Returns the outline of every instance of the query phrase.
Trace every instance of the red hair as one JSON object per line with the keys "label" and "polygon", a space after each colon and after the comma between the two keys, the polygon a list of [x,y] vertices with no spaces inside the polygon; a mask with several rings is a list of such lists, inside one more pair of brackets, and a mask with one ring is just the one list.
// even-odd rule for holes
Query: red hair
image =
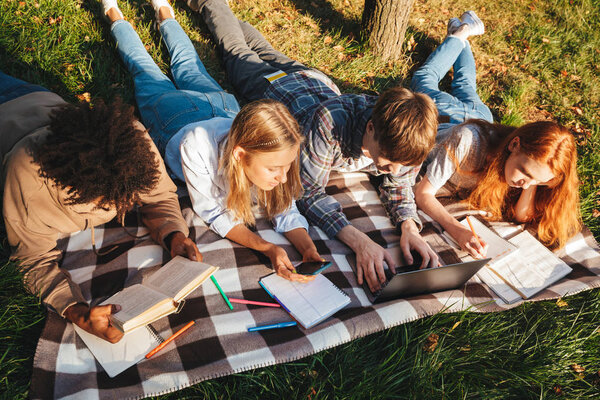
{"label": "red hair", "polygon": [[[471,207],[484,210],[491,213],[491,219],[498,220],[503,217],[509,220],[515,220],[515,207],[521,193],[521,189],[509,187],[505,179],[505,165],[510,153],[508,147],[513,138],[520,137],[520,152],[540,163],[548,165],[555,177],[547,186],[538,185],[535,196],[533,215],[528,223],[537,224],[537,233],[540,240],[546,245],[559,248],[565,245],[567,241],[581,229],[581,219],[579,207],[578,179],[576,168],[577,156],[575,140],[567,129],[553,122],[547,121],[533,122],[512,130],[508,127],[479,120],[470,122],[478,124],[488,141],[489,153],[487,162],[477,186],[466,200]],[[490,135],[493,130],[496,135]]]}

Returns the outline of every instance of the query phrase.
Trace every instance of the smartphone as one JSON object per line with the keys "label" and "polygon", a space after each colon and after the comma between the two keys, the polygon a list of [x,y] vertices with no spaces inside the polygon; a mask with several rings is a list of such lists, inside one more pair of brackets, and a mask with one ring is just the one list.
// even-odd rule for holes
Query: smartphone
{"label": "smartphone", "polygon": [[311,262],[304,262],[299,264],[295,266],[296,272],[303,275],[316,275],[318,274],[327,268],[331,266],[331,262],[326,261],[320,262],[322,261],[315,261]]}

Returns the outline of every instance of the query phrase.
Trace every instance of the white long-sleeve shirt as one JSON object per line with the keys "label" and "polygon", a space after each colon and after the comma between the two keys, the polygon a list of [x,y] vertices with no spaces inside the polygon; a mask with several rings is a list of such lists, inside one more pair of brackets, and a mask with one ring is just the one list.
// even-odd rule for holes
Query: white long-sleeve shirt
{"label": "white long-sleeve shirt", "polygon": [[[187,125],[171,138],[166,147],[165,156],[166,163],[179,180],[185,181],[192,203],[193,210],[209,225],[211,229],[224,238],[234,226],[244,223],[240,220],[236,219],[232,211],[226,208],[226,200],[229,187],[227,179],[219,169],[219,161],[221,154],[221,147],[234,119],[218,117]],[[273,218],[274,230],[280,233],[287,232],[297,228],[302,228],[309,230],[307,220],[299,213],[293,201],[289,209]]]}

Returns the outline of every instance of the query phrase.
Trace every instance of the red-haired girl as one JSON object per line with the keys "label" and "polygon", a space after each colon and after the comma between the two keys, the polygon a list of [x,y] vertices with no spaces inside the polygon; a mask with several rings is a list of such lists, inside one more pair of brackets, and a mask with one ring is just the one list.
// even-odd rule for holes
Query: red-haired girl
{"label": "red-haired girl", "polygon": [[[415,191],[417,205],[435,220],[458,242],[461,247],[475,257],[484,257],[487,251],[487,244],[482,245],[472,233],[449,214],[437,199],[436,195],[452,194],[464,190],[470,192],[466,200],[470,207],[486,211],[492,220],[504,219],[536,226],[539,239],[549,247],[562,247],[581,227],[579,207],[576,146],[573,137],[567,129],[553,122],[545,121],[529,123],[518,128],[493,123],[491,112],[477,96],[475,81],[475,64],[467,38],[471,35],[481,35],[484,30],[483,24],[473,11],[468,11],[458,19],[453,17],[448,24],[448,36],[414,75],[412,85],[414,90],[426,93],[435,101],[441,116],[449,117],[449,122],[440,124],[436,146],[429,156],[425,173]],[[454,71],[451,94],[439,91],[438,83],[453,65]]]}

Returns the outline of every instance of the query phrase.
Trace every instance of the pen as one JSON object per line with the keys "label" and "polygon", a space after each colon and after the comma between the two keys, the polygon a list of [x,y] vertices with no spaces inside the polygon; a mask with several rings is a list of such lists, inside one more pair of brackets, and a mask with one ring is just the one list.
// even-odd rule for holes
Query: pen
{"label": "pen", "polygon": [[470,229],[477,240],[482,247],[483,245],[483,244],[477,234],[476,234],[472,224],[469,218],[469,216],[466,216],[466,219],[470,228]]}
{"label": "pen", "polygon": [[230,302],[228,298],[222,289],[214,276],[215,275],[211,275],[211,279],[214,284],[220,293],[230,309],[231,310],[233,310],[233,307]]}
{"label": "pen", "polygon": [[148,359],[151,357],[179,336],[193,325],[196,321],[192,320],[163,342],[147,354],[146,354],[145,358]]}
{"label": "pen", "polygon": [[289,322],[285,322],[266,325],[252,327],[248,328],[248,332],[252,332],[262,330],[274,329],[281,328],[292,327],[297,325],[297,321],[291,321]]}
{"label": "pen", "polygon": [[264,302],[247,300],[243,299],[231,298],[229,298],[230,302],[233,303],[244,304],[261,306],[274,307],[279,307],[281,306],[277,303]]}

